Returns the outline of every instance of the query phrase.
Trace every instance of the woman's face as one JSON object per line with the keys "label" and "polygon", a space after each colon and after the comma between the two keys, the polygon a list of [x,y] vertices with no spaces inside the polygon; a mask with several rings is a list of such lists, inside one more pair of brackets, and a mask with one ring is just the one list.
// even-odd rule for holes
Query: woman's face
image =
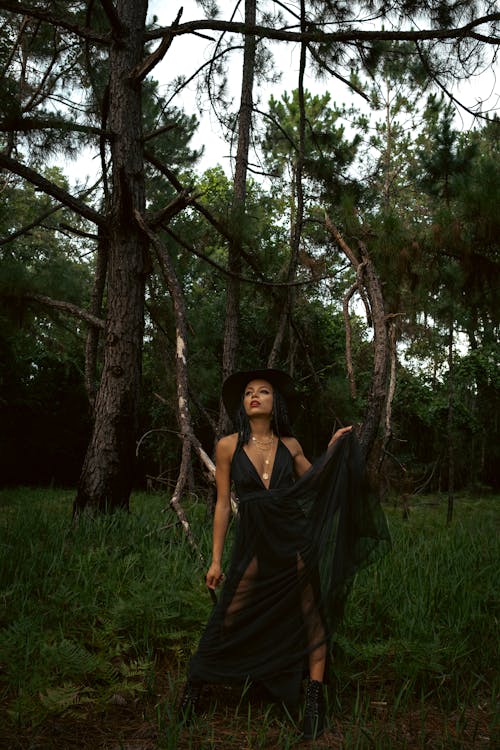
{"label": "woman's face", "polygon": [[267,380],[252,380],[248,383],[244,391],[243,402],[246,413],[249,417],[256,416],[271,416],[273,409],[273,390],[272,386]]}

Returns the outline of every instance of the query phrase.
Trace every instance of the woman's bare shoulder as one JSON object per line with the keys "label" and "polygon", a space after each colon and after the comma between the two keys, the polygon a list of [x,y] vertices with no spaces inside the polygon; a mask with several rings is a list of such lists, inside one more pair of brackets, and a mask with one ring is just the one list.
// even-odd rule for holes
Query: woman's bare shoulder
{"label": "woman's bare shoulder", "polygon": [[219,440],[217,444],[216,453],[217,457],[224,458],[231,458],[236,448],[238,437],[238,433],[234,433],[223,437]]}

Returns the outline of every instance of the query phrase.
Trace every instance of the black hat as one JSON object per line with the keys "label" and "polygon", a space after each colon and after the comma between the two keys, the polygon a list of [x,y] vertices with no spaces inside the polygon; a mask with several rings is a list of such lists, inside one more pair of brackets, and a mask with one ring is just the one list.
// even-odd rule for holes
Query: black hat
{"label": "black hat", "polygon": [[259,379],[265,380],[278,390],[286,401],[289,417],[292,418],[297,405],[296,400],[296,395],[293,381],[290,375],[284,371],[266,368],[268,369],[260,369],[236,372],[229,376],[224,382],[222,388],[222,399],[226,409],[231,418],[234,417],[241,403],[243,392],[246,386],[250,381]]}

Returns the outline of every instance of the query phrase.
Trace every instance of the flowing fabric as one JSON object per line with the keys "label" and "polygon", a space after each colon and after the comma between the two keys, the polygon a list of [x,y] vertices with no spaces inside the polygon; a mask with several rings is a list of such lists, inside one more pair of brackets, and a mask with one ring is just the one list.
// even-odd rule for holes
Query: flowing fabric
{"label": "flowing fabric", "polygon": [[231,473],[239,503],[235,535],[230,564],[221,594],[190,663],[189,675],[192,680],[228,684],[249,680],[263,684],[275,697],[292,706],[297,705],[302,680],[307,670],[309,654],[330,639],[340,618],[356,572],[379,557],[391,544],[384,514],[379,504],[367,491],[359,445],[351,431],[344,435],[319,458],[300,479],[295,480],[292,456],[283,442],[279,440],[268,489],[264,484],[243,446],[238,446],[232,460]]}

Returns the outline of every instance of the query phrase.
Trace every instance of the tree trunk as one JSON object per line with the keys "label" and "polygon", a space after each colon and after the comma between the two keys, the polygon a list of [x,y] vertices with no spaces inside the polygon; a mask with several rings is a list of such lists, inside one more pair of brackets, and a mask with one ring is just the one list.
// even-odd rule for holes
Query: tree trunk
{"label": "tree trunk", "polygon": [[[241,230],[245,212],[247,181],[248,159],[253,107],[253,85],[254,81],[256,40],[253,35],[245,35],[241,95],[238,125],[238,140],[234,180],[234,193],[232,211],[232,228],[233,238],[230,243],[228,265],[230,271],[236,274],[241,274],[241,249],[242,237]],[[229,280],[227,290],[222,373],[224,379],[230,375],[235,367],[239,335],[239,314],[240,282],[236,275],[232,275]],[[256,0],[245,0],[245,24],[254,26],[256,22]],[[220,407],[217,438],[229,430],[230,420],[221,402]]]}
{"label": "tree trunk", "polygon": [[369,315],[374,329],[373,344],[374,357],[371,381],[366,411],[359,437],[362,453],[367,458],[375,442],[378,432],[388,391],[388,370],[390,354],[389,340],[383,298],[382,287],[374,266],[364,243],[359,240],[358,244],[361,260],[344,239],[338,229],[327,215],[325,215],[326,226],[332,237],[347,257],[356,271],[358,290],[366,305],[369,305]]}
{"label": "tree trunk", "polygon": [[131,80],[130,73],[143,58],[143,37],[148,0],[118,0],[115,6],[121,25],[119,34],[115,28],[110,51],[109,106],[108,128],[111,134],[112,188],[108,254],[106,334],[103,371],[96,399],[93,431],[84,461],[74,505],[75,515],[85,509],[94,511],[127,508],[134,478],[135,450],[141,377],[141,360],[144,320],[144,261],[149,243],[134,218],[134,210],[144,213],[145,201],[142,136],[141,86]]}
{"label": "tree trunk", "polygon": [[[89,403],[90,412],[93,419],[97,387],[96,375],[97,373],[98,349],[100,332],[95,326],[91,326],[88,331],[85,350],[85,371],[84,376],[87,395]],[[91,298],[90,310],[93,315],[100,317],[102,313],[102,307],[106,280],[108,247],[107,246],[107,238],[103,237],[103,229],[99,227],[99,235],[94,282]]]}
{"label": "tree trunk", "polygon": [[390,370],[386,401],[384,411],[384,432],[379,461],[379,467],[381,467],[386,455],[386,453],[393,436],[392,427],[392,406],[396,389],[397,371],[397,356],[396,333],[396,325],[393,323],[388,326],[389,341]]}
{"label": "tree trunk", "polygon": [[447,524],[450,524],[453,518],[454,502],[455,466],[454,424],[454,357],[453,353],[454,331],[453,317],[451,317],[449,328],[448,355],[448,364],[449,368],[448,381],[448,408],[447,431],[448,465],[448,491],[447,514]]}
{"label": "tree trunk", "polygon": [[181,464],[175,488],[169,502],[176,513],[187,535],[191,545],[198,551],[197,545],[191,532],[188,520],[182,507],[181,500],[189,476],[191,460],[191,449],[193,432],[189,408],[188,391],[187,351],[188,335],[187,317],[183,292],[170,255],[157,236],[145,222],[142,216],[136,211],[136,217],[144,232],[147,233],[155,250],[163,278],[171,296],[174,313],[176,337],[175,366],[177,393],[177,416],[182,442],[182,453]]}
{"label": "tree trunk", "polygon": [[362,451],[366,458],[369,454],[377,436],[387,396],[388,384],[388,368],[390,353],[386,318],[385,314],[382,287],[374,266],[363,243],[359,243],[364,269],[363,277],[370,304],[374,335],[373,341],[374,355],[372,376],[366,412],[360,436],[360,443]]}
{"label": "tree trunk", "polygon": [[[297,157],[294,166],[294,174],[291,201],[290,261],[287,275],[287,279],[290,284],[286,289],[286,299],[281,311],[277,331],[267,365],[272,368],[277,365],[284,338],[286,323],[290,321],[295,302],[296,290],[291,283],[295,278],[298,263],[303,224],[304,210],[303,173],[305,158],[305,138],[306,120],[304,90],[304,80],[307,52],[307,44],[301,43],[298,86],[299,110],[299,140]],[[305,3],[301,1],[301,30],[306,31]]]}

